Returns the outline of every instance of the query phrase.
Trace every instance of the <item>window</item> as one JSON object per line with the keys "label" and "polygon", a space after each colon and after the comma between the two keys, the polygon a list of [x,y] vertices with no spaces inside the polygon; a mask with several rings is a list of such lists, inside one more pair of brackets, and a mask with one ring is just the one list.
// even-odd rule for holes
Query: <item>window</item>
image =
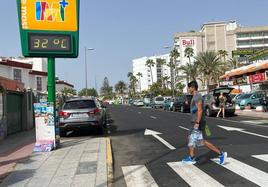
{"label": "window", "polygon": [[95,108],[96,106],[96,104],[94,100],[79,100],[75,101],[70,101],[65,103],[63,107],[63,109],[80,109]]}
{"label": "window", "polygon": [[42,91],[42,78],[41,77],[37,77],[36,81],[37,79],[37,91]]}
{"label": "window", "polygon": [[21,71],[21,69],[14,69],[13,72],[14,80],[21,82],[22,82]]}

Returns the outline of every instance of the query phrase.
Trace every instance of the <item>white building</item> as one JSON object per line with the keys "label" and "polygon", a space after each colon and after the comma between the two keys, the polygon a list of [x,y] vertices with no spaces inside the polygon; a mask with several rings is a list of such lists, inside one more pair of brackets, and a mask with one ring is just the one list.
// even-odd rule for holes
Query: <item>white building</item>
{"label": "white building", "polygon": [[[0,58],[0,76],[8,79],[15,80],[24,84],[24,88],[27,89],[33,89],[34,91],[45,92],[47,91],[47,72],[43,71],[40,71],[39,67],[40,68],[44,62],[40,63],[40,61],[35,62],[35,60],[29,61],[31,60],[25,61],[27,60],[24,61],[21,59],[18,60],[13,58],[12,59]],[[36,67],[35,69],[32,67]],[[36,65],[33,64],[38,64]]]}
{"label": "white building", "polygon": [[[155,83],[162,77],[169,77],[169,82],[170,80],[170,69],[167,65],[170,61],[169,53],[164,55],[155,56],[149,57],[145,57],[139,58],[132,60],[133,64],[133,75],[137,77],[138,81],[137,88],[138,91],[148,90],[150,86],[154,83]],[[149,59],[154,60],[155,64],[152,68],[152,78],[151,76],[151,72],[150,68],[146,66],[146,61]],[[162,66],[156,64],[156,59],[164,59],[166,62],[166,64]],[[138,73],[141,73],[142,75],[141,77],[137,76]]]}
{"label": "white building", "polygon": [[71,84],[65,81],[60,80],[56,80],[56,92],[60,92],[66,88],[66,89],[70,89],[75,87]]}

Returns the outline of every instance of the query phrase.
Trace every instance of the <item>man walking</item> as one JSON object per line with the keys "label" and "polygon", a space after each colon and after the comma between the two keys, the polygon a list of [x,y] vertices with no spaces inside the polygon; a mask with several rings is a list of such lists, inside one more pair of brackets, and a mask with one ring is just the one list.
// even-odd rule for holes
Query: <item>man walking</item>
{"label": "man walking", "polygon": [[206,123],[205,118],[205,114],[203,110],[204,106],[203,99],[202,101],[202,96],[198,91],[198,83],[195,81],[191,81],[188,85],[188,89],[189,91],[193,96],[191,103],[191,111],[192,119],[191,123],[193,124],[193,129],[190,134],[189,137],[189,141],[188,145],[189,151],[189,156],[183,159],[182,162],[185,163],[190,164],[194,164],[196,163],[195,158],[195,148],[203,145],[206,147],[219,155],[219,162],[220,164],[224,164],[227,157],[227,152],[224,152],[219,149],[211,143],[204,139],[203,138]]}

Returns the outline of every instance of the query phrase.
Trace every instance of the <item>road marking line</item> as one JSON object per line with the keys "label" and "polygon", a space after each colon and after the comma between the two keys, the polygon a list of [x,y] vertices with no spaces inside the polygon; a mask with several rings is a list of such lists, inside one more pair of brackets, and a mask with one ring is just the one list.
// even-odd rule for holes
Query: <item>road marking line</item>
{"label": "road marking line", "polygon": [[150,118],[155,119],[156,119],[158,118],[154,116],[150,116]]}
{"label": "road marking line", "polygon": [[206,186],[216,187],[217,186],[225,186],[220,183],[198,168],[196,166],[182,163],[183,162],[171,162],[167,163],[181,178],[191,186],[195,187]]}
{"label": "road marking line", "polygon": [[187,128],[182,126],[179,126],[179,128],[189,131],[191,130]]}
{"label": "road marking line", "polygon": [[268,154],[264,154],[262,155],[253,155],[251,156],[261,160],[268,162]]}
{"label": "road marking line", "polygon": [[[228,169],[233,172],[256,184],[260,186],[268,186],[268,173],[262,171],[244,163],[237,160],[233,158],[229,157],[226,161],[228,161],[223,165],[222,166],[227,169]],[[219,163],[218,159],[212,159],[212,161],[219,164]]]}
{"label": "road marking line", "polygon": [[123,172],[127,186],[130,187],[139,187],[143,186],[158,187],[157,183],[155,181],[147,169],[144,165],[134,165],[132,166],[126,166],[122,167]]}
{"label": "road marking line", "polygon": [[173,150],[177,149],[169,143],[159,136],[158,135],[162,134],[162,133],[155,131],[147,129],[146,128],[144,135],[151,135],[157,139],[166,146],[170,149]]}
{"label": "road marking line", "polygon": [[268,120],[248,120],[246,121],[240,121],[243,123],[256,124],[263,124],[268,123]]}
{"label": "road marking line", "polygon": [[138,112],[138,114],[141,114],[141,112]]}
{"label": "road marking line", "polygon": [[242,132],[243,133],[252,135],[264,138],[267,138],[268,140],[268,136],[266,136],[259,134],[254,133],[250,132],[244,130],[246,129],[231,127],[217,125],[219,127],[224,129],[228,131],[235,131]]}
{"label": "road marking line", "polygon": [[220,119],[212,117],[207,117],[207,118],[216,120],[220,121],[224,121],[228,122],[237,123],[241,125],[241,123],[246,125],[260,127],[268,128],[268,126],[254,124],[248,123],[246,123],[242,121],[237,121],[225,119]]}

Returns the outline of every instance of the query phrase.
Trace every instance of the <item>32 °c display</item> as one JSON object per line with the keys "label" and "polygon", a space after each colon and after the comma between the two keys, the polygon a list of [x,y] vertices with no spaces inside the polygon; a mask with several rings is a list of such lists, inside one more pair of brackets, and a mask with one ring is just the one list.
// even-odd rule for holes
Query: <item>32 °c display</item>
{"label": "32 \u00b0c display", "polygon": [[34,33],[29,33],[29,38],[28,36],[29,44],[29,51],[38,52],[46,51],[47,52],[52,51],[67,52],[71,50],[71,42],[70,35],[60,34],[52,34]]}

